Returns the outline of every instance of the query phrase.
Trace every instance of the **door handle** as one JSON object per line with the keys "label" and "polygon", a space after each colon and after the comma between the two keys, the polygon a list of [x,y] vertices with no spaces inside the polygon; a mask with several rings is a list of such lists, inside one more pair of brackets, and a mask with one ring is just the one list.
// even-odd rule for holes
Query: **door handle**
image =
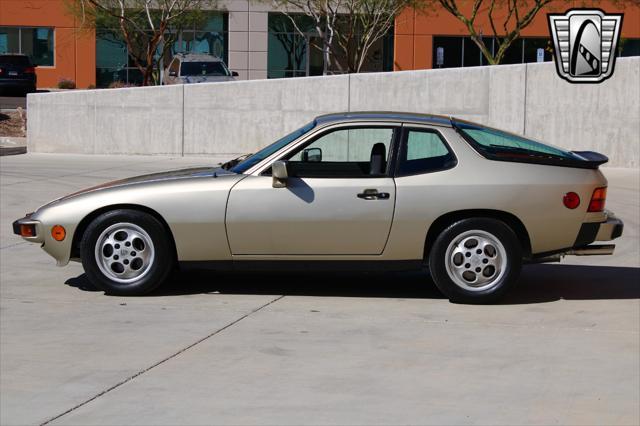
{"label": "door handle", "polygon": [[366,189],[361,193],[357,194],[357,197],[366,200],[377,200],[375,199],[385,200],[390,198],[390,194],[386,192],[379,192],[375,189]]}

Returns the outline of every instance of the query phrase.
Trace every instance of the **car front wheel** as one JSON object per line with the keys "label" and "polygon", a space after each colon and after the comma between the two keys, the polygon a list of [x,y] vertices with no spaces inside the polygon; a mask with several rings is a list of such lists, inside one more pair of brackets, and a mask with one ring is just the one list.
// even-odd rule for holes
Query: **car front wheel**
{"label": "car front wheel", "polygon": [[430,252],[429,259],[429,269],[436,285],[452,302],[469,303],[489,303],[498,300],[518,278],[522,262],[522,249],[517,237],[511,228],[501,221],[488,218],[473,218],[458,221],[446,228],[437,238]]}
{"label": "car front wheel", "polygon": [[109,294],[120,295],[141,295],[151,292],[165,281],[174,264],[170,241],[161,223],[151,215],[133,210],[114,210],[98,216],[88,227],[84,234],[81,244],[81,253],[82,263],[89,280],[95,285]]}

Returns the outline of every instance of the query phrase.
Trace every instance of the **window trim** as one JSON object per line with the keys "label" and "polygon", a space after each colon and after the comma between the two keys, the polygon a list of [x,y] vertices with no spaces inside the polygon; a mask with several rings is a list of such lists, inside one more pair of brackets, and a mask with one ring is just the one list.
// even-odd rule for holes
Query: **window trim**
{"label": "window trim", "polygon": [[398,139],[401,133],[402,123],[398,122],[381,120],[383,121],[355,121],[332,123],[322,126],[316,127],[306,134],[302,135],[298,140],[292,142],[278,151],[246,171],[246,175],[259,176],[271,176],[263,174],[270,169],[273,162],[279,160],[286,160],[285,157],[299,148],[302,149],[312,143],[318,138],[331,132],[342,129],[369,127],[380,127],[393,129],[393,135],[391,140],[389,157],[386,174],[382,175],[350,177],[338,177],[316,178],[319,179],[334,179],[338,178],[355,179],[362,179],[393,177],[391,171],[395,169],[395,160],[398,143]]}
{"label": "window trim", "polygon": [[[401,133],[396,151],[396,156],[393,178],[424,175],[450,170],[458,166],[459,162],[457,157],[454,151],[444,135],[438,129],[431,127],[424,127],[418,126],[412,123],[405,123],[402,127]],[[408,138],[410,131],[426,133],[433,133],[437,135],[452,158],[452,164],[448,167],[413,173],[401,173],[400,169],[402,161],[401,157],[407,148]]]}

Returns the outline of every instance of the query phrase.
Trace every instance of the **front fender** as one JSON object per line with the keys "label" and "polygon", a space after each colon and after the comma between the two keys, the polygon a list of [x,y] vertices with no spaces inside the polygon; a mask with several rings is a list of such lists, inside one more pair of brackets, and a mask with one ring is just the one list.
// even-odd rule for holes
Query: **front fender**
{"label": "front fender", "polygon": [[[74,239],[81,237],[75,233],[83,231],[78,226],[84,219],[91,219],[96,212],[102,212],[124,206],[133,207],[140,206],[158,213],[169,227],[174,238],[178,260],[183,261],[214,260],[226,260],[231,258],[224,222],[226,205],[229,191],[234,184],[245,176],[239,175],[227,175],[215,178],[209,177],[145,183],[104,189],[80,194],[76,196],[51,203],[38,210],[29,218],[37,223],[40,234],[38,238],[46,252],[56,259],[59,266],[68,264],[70,258]],[[65,228],[67,236],[63,241],[55,241],[51,235],[51,228],[58,224]]]}

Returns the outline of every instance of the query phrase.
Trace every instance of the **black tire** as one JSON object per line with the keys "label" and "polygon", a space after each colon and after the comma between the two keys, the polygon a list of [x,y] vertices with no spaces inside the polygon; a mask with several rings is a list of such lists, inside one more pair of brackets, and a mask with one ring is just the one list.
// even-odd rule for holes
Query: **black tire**
{"label": "black tire", "polygon": [[[518,238],[511,228],[501,221],[488,218],[470,218],[455,222],[442,231],[435,241],[430,251],[428,262],[431,275],[438,289],[453,302],[478,304],[495,302],[502,297],[518,278],[522,267],[522,248]],[[473,246],[474,241],[479,245]]]}
{"label": "black tire", "polygon": [[[94,285],[108,294],[126,296],[144,295],[154,290],[164,282],[175,265],[175,259],[172,242],[162,224],[154,216],[135,210],[118,209],[104,213],[93,220],[87,228],[82,238],[80,249],[82,264],[89,279]],[[101,247],[98,251],[97,244]]]}

